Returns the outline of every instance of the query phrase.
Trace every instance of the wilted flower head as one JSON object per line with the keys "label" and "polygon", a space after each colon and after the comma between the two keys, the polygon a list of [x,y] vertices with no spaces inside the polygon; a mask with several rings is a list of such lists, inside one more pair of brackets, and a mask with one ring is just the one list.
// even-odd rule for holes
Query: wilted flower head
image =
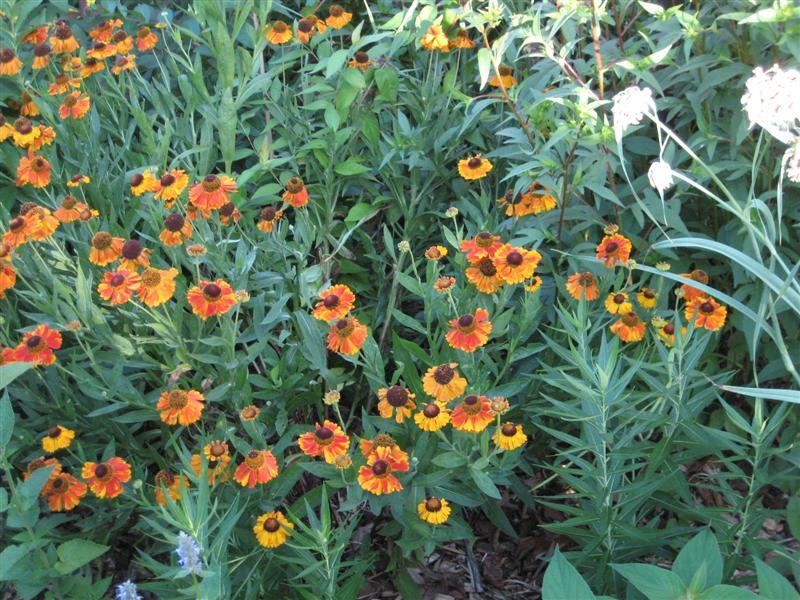
{"label": "wilted flower head", "polygon": [[339,391],[335,390],[329,390],[324,394],[323,399],[324,404],[329,405],[334,405],[339,403],[341,396]]}
{"label": "wilted flower head", "polygon": [[455,207],[450,206],[445,212],[445,216],[449,218],[454,218],[459,215],[459,210]]}
{"label": "wilted flower head", "polygon": [[660,271],[669,271],[671,268],[671,264],[665,261],[660,261],[656,263],[655,267]]}
{"label": "wilted flower head", "polygon": [[398,250],[402,253],[410,252],[410,245],[408,241],[404,240],[400,242],[397,245]]}
{"label": "wilted flower head", "polygon": [[742,105],[749,118],[750,126],[759,125],[777,139],[789,145],[797,134],[800,123],[800,73],[795,69],[784,70],[777,64],[765,71],[762,67],[756,67],[746,83],[746,91],[742,98]]}
{"label": "wilted flower head", "polygon": [[138,590],[135,584],[130,579],[116,586],[115,595],[115,600],[142,600],[142,596],[138,595]]}
{"label": "wilted flower head", "polygon": [[510,406],[508,401],[505,397],[501,396],[497,396],[490,399],[490,408],[492,412],[496,415],[500,415],[505,414],[509,410]]}
{"label": "wilted flower head", "polygon": [[199,574],[203,569],[202,559],[200,555],[201,550],[195,539],[184,532],[180,532],[178,536],[178,544],[175,551],[178,555],[178,562],[186,575],[193,574]]}
{"label": "wilted flower head", "polygon": [[790,180],[796,183],[800,183],[800,137],[797,137],[792,145],[787,152],[787,161],[786,174],[789,179]]}
{"label": "wilted flower head", "polygon": [[639,124],[649,108],[654,114],[656,111],[655,105],[652,95],[652,91],[648,88],[643,89],[636,86],[632,86],[615,95],[613,99],[614,103],[612,108],[613,122],[614,128],[618,139],[620,139],[629,126]]}
{"label": "wilted flower head", "polygon": [[648,178],[651,186],[661,195],[673,185],[673,172],[669,163],[662,160],[654,161],[648,170]]}
{"label": "wilted flower head", "polygon": [[614,235],[620,231],[620,229],[618,225],[614,224],[610,224],[606,226],[605,225],[604,230],[603,230],[605,234],[610,236]]}

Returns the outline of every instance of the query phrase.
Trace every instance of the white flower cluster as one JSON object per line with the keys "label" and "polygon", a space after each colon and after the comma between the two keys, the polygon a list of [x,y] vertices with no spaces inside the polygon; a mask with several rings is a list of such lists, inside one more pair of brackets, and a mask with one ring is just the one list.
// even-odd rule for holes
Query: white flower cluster
{"label": "white flower cluster", "polygon": [[137,587],[130,579],[116,586],[115,595],[115,600],[142,600],[142,596],[138,594]]}
{"label": "white flower cluster", "polygon": [[669,163],[663,160],[659,160],[652,163],[648,172],[648,178],[651,186],[658,191],[661,195],[673,185],[673,171]]}
{"label": "white flower cluster", "polygon": [[193,574],[200,574],[203,567],[200,548],[195,539],[184,532],[180,532],[178,536],[178,544],[175,551],[178,555],[178,562],[186,575]]}
{"label": "white flower cluster", "polygon": [[612,112],[614,129],[618,140],[621,139],[622,135],[630,126],[639,124],[649,108],[655,115],[656,109],[651,90],[647,88],[642,89],[637,86],[631,86],[620,92],[613,97],[613,103]]}
{"label": "white flower cluster", "polygon": [[750,126],[759,125],[777,139],[789,145],[800,133],[800,72],[795,69],[783,69],[777,64],[766,70],[760,67],[754,68],[752,76],[746,81],[746,91],[742,98],[742,105],[749,118]]}
{"label": "white flower cluster", "polygon": [[800,137],[795,139],[793,144],[786,153],[787,166],[786,173],[788,179],[796,183],[800,183]]}

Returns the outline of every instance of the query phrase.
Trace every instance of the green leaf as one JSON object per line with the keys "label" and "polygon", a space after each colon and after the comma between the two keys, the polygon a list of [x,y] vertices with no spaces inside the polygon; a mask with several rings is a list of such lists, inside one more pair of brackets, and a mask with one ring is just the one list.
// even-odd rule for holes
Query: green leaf
{"label": "green leaf", "polygon": [[435,465],[446,468],[453,468],[458,467],[466,463],[466,458],[454,452],[445,452],[434,457],[432,461]]}
{"label": "green leaf", "polygon": [[109,546],[98,544],[89,540],[79,539],[73,539],[59,545],[57,549],[57,553],[59,560],[54,566],[57,571],[62,574],[67,574],[77,569],[104,554],[109,548]]}
{"label": "green leaf", "polygon": [[13,382],[13,381],[32,367],[32,363],[20,362],[15,362],[0,366],[0,391],[9,385]]}
{"label": "green leaf", "polygon": [[557,547],[544,574],[542,590],[542,600],[562,600],[566,598],[573,600],[594,600],[595,596],[580,574],[560,552]]}
{"label": "green leaf", "polygon": [[480,78],[480,89],[484,88],[489,78],[491,67],[491,51],[486,48],[480,48],[477,55]]}
{"label": "green leaf", "polygon": [[481,491],[491,498],[501,499],[501,495],[498,489],[492,480],[485,472],[472,469],[470,469],[470,473],[474,481]]}
{"label": "green leaf", "polygon": [[6,391],[0,400],[0,448],[4,448],[10,440],[12,435],[15,421],[15,417],[8,394]]}
{"label": "green leaf", "polygon": [[29,555],[29,549],[24,545],[14,546],[16,545],[9,545],[0,552],[0,581],[5,581],[9,579],[9,573],[18,562]]}
{"label": "green leaf", "polygon": [[709,529],[705,529],[686,544],[681,550],[673,564],[672,571],[680,577],[688,587],[691,583],[693,578],[700,569],[701,565],[705,562],[706,570],[706,584],[703,588],[721,583],[723,570],[723,561],[717,541]]}
{"label": "green leaf", "polygon": [[399,86],[399,79],[395,69],[380,69],[375,72],[375,81],[379,91],[379,97],[389,102],[396,102]]}
{"label": "green leaf", "polygon": [[[759,596],[748,590],[729,585],[716,585],[704,591],[698,598],[698,600],[758,600]],[[767,598],[765,595],[763,598]]]}
{"label": "green leaf", "polygon": [[348,57],[348,50],[344,49],[340,49],[335,52],[328,58],[325,70],[325,77],[329,78],[340,70],[344,65]]}
{"label": "green leaf", "polygon": [[345,176],[358,175],[370,172],[370,168],[360,163],[357,159],[351,157],[343,162],[337,164],[334,169],[337,174]]}
{"label": "green leaf", "polygon": [[612,564],[613,568],[650,600],[678,600],[686,597],[687,589],[680,577],[674,573],[653,565],[641,564]]}
{"label": "green leaf", "polygon": [[772,600],[796,600],[800,599],[800,595],[794,588],[781,574],[765,563],[757,558],[754,558],[757,574],[760,596]]}

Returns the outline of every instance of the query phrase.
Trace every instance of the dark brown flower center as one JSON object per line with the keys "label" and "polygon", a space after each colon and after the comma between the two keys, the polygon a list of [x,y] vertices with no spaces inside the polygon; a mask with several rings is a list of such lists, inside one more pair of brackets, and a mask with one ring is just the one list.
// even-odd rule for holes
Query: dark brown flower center
{"label": "dark brown flower center", "polygon": [[11,62],[16,56],[13,50],[6,48],[2,48],[0,51],[0,62],[5,63]]}
{"label": "dark brown flower center", "polygon": [[273,31],[280,34],[286,32],[288,28],[288,25],[284,22],[280,20],[273,22]]}
{"label": "dark brown flower center", "polygon": [[616,242],[611,241],[613,242],[608,242],[605,246],[605,252],[608,254],[612,254],[616,252],[619,248],[619,244]]}
{"label": "dark brown flower center", "polygon": [[40,57],[44,57],[49,55],[51,51],[50,47],[47,43],[39,43],[34,46],[33,52],[35,56]]}
{"label": "dark brown flower center", "polygon": [[17,132],[21,134],[26,135],[32,132],[33,128],[32,124],[30,120],[24,117],[20,117],[14,122],[14,127]]}
{"label": "dark brown flower center", "polygon": [[125,281],[125,277],[121,274],[118,273],[114,275],[109,279],[109,284],[113,287],[118,287],[122,285]]}
{"label": "dark brown flower center", "polygon": [[709,281],[709,276],[705,271],[697,269],[698,270],[693,270],[690,274],[690,278],[695,281],[706,285]]}
{"label": "dark brown flower center", "polygon": [[654,291],[650,289],[644,289],[642,293],[644,297],[649,299],[653,299],[657,296],[656,295]]}
{"label": "dark brown flower center", "polygon": [[252,451],[248,452],[247,457],[252,460],[253,459],[255,459],[259,457],[259,452],[254,450],[250,450]]}
{"label": "dark brown flower center", "polygon": [[675,331],[675,327],[673,323],[666,323],[662,329],[663,332],[668,335],[673,335]]}
{"label": "dark brown flower center", "polygon": [[374,475],[379,476],[385,475],[389,470],[389,465],[387,461],[379,459],[375,461],[375,462],[372,466],[372,471]]}
{"label": "dark brown flower center", "polygon": [[714,305],[709,301],[707,301],[700,304],[700,311],[707,314],[710,314],[714,312]]}
{"label": "dark brown flower center", "polygon": [[125,259],[132,260],[139,258],[143,251],[143,247],[141,243],[137,240],[129,240],[124,243],[121,251],[122,255]]}
{"label": "dark brown flower center", "polygon": [[477,404],[478,404],[479,400],[478,396],[474,395],[471,395],[466,397],[463,401],[465,405],[469,406],[473,406]]}
{"label": "dark brown flower center", "polygon": [[90,57],[86,59],[85,64],[86,67],[93,68],[99,64],[100,64],[98,59],[94,57]]}
{"label": "dark brown flower center", "polygon": [[67,485],[67,483],[63,478],[59,476],[53,481],[51,485],[53,489],[57,491],[61,489],[63,487]]}
{"label": "dark brown flower center", "polygon": [[274,221],[276,214],[276,208],[273,206],[269,206],[262,209],[260,213],[260,219],[264,221]]}
{"label": "dark brown flower center", "polygon": [[47,162],[42,157],[35,157],[31,162],[31,166],[33,170],[38,172],[46,170],[47,166]]}
{"label": "dark brown flower center", "polygon": [[324,306],[329,309],[338,306],[340,301],[339,297],[335,294],[327,295],[323,301]]}
{"label": "dark brown flower center", "polygon": [[511,423],[507,423],[502,426],[501,431],[502,434],[507,437],[513,437],[517,432],[517,426]]}
{"label": "dark brown flower center", "polygon": [[214,300],[220,297],[222,290],[220,286],[215,283],[209,283],[204,286],[203,291],[204,295],[208,298]]}
{"label": "dark brown flower center", "polygon": [[210,450],[210,454],[217,457],[222,456],[227,453],[227,446],[223,443],[215,442],[211,444]]}
{"label": "dark brown flower center", "polygon": [[441,410],[438,405],[434,403],[430,403],[423,409],[423,413],[426,418],[432,419],[436,417],[440,414]]}
{"label": "dark brown flower center", "polygon": [[472,315],[464,315],[458,318],[458,325],[463,328],[470,328],[473,324],[475,320]]}
{"label": "dark brown flower center", "polygon": [[144,178],[143,174],[137,173],[138,174],[134,174],[131,178],[130,183],[132,187],[137,187],[143,183],[144,179]]}
{"label": "dark brown flower center", "polygon": [[313,28],[313,23],[309,19],[305,18],[301,18],[298,22],[298,31],[308,34]]}
{"label": "dark brown flower center", "polygon": [[330,16],[337,17],[343,16],[342,15],[344,11],[343,8],[339,5],[338,4],[334,4],[330,6],[329,12]]}
{"label": "dark brown flower center", "polygon": [[112,41],[115,43],[119,43],[126,40],[128,36],[126,32],[122,30],[115,32],[112,37]]}
{"label": "dark brown flower center", "polygon": [[25,343],[28,349],[33,350],[37,350],[43,348],[44,344],[44,341],[41,335],[33,335],[28,338]]}
{"label": "dark brown flower center", "polygon": [[480,167],[482,163],[482,159],[478,157],[474,157],[468,160],[468,167],[472,169],[476,169]]}
{"label": "dark brown flower center", "polygon": [[221,217],[229,218],[234,214],[235,208],[234,203],[228,202],[219,209],[219,213]]}
{"label": "dark brown flower center", "polygon": [[425,503],[425,507],[428,512],[436,512],[440,511],[442,507],[442,503],[439,499],[435,498],[428,498]]}
{"label": "dark brown flower center", "polygon": [[581,276],[580,280],[582,285],[586,287],[590,286],[594,284],[594,276],[590,273],[586,272],[581,274]]}
{"label": "dark brown flower center", "polygon": [[355,53],[355,58],[356,62],[361,64],[365,64],[369,62],[369,56],[366,52],[360,51]]}
{"label": "dark brown flower center", "polygon": [[168,404],[170,409],[176,410],[180,410],[187,406],[188,402],[188,395],[186,391],[180,390],[174,390],[168,393]]}
{"label": "dark brown flower center", "polygon": [[72,36],[72,32],[70,27],[64,23],[60,23],[62,24],[57,25],[55,31],[55,36],[62,40],[67,40]]}
{"label": "dark brown flower center", "polygon": [[639,324],[638,316],[634,312],[630,312],[623,316],[621,320],[625,325],[629,327],[633,327]]}
{"label": "dark brown flower center", "polygon": [[326,426],[321,427],[317,428],[315,433],[316,437],[320,440],[328,440],[333,437],[334,433],[330,428]]}
{"label": "dark brown flower center", "polygon": [[344,318],[336,321],[335,327],[339,336],[345,338],[349,336],[355,329],[355,325],[352,319],[348,318]]}
{"label": "dark brown flower center", "polygon": [[106,249],[111,246],[113,238],[110,233],[106,232],[99,232],[93,237],[92,241],[92,245],[95,249],[100,250]]}
{"label": "dark brown flower center", "polygon": [[164,470],[159,470],[154,477],[154,481],[157,486],[164,486],[168,487],[172,484],[174,480],[174,476],[168,471]]}
{"label": "dark brown flower center", "polygon": [[518,251],[513,251],[508,253],[507,258],[507,263],[512,266],[520,266],[523,262],[523,255]]}
{"label": "dark brown flower center", "polygon": [[509,67],[505,66],[500,66],[498,70],[501,77],[502,76],[508,76],[512,74],[513,73],[513,69]]}
{"label": "dark brown flower center", "polygon": [[496,276],[497,272],[496,268],[493,262],[490,258],[486,257],[480,261],[478,267],[481,274],[487,277],[492,277]]}
{"label": "dark brown flower center", "polygon": [[613,302],[617,304],[621,304],[625,302],[626,299],[624,295],[620,293],[616,294],[615,294],[613,298]]}
{"label": "dark brown flower center", "polygon": [[298,193],[302,191],[304,187],[303,181],[298,177],[294,176],[288,180],[287,185],[287,189],[290,193],[294,194]]}
{"label": "dark brown flower center", "polygon": [[386,397],[389,404],[395,407],[400,407],[405,405],[409,398],[408,391],[400,385],[394,385],[387,390]]}
{"label": "dark brown flower center", "polygon": [[433,375],[434,380],[441,385],[445,385],[449,384],[452,380],[455,374],[454,370],[450,366],[446,364],[445,365],[441,365],[436,368]]}
{"label": "dark brown flower center", "polygon": [[146,26],[142,26],[137,32],[137,37],[140,38],[145,38],[149,36],[151,32],[150,28]]}
{"label": "dark brown flower center", "polygon": [[173,184],[176,180],[175,176],[170,173],[167,173],[161,177],[160,182],[161,187],[168,187]]}
{"label": "dark brown flower center", "polygon": [[110,472],[110,468],[105,464],[101,463],[95,467],[94,472],[95,476],[102,479],[107,476]]}
{"label": "dark brown flower center", "polygon": [[25,221],[23,217],[15,217],[10,221],[9,226],[10,230],[14,231],[15,230],[22,229],[25,225]]}
{"label": "dark brown flower center", "polygon": [[217,190],[221,187],[221,183],[220,178],[215,175],[207,175],[203,180],[201,185],[204,191],[211,193]]}
{"label": "dark brown flower center", "polygon": [[183,228],[185,221],[184,217],[177,213],[172,213],[165,218],[165,228],[169,231],[174,233],[179,231]]}
{"label": "dark brown flower center", "polygon": [[61,434],[61,428],[57,426],[55,426],[49,430],[48,435],[51,438],[58,438]]}
{"label": "dark brown flower center", "polygon": [[280,523],[276,518],[270,517],[265,520],[263,526],[264,530],[271,533],[277,532],[280,528]]}

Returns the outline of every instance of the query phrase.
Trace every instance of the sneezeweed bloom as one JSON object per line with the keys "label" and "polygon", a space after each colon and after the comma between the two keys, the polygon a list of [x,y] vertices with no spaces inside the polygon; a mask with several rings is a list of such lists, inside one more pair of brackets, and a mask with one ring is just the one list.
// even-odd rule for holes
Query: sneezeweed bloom
{"label": "sneezeweed bloom", "polygon": [[432,246],[427,249],[424,254],[425,258],[432,261],[436,261],[447,256],[448,252],[447,248],[443,246],[435,245],[437,246]]}
{"label": "sneezeweed bloom", "polygon": [[329,464],[333,464],[336,458],[341,455],[346,454],[349,448],[350,440],[338,424],[329,420],[325,420],[322,425],[316,423],[315,429],[299,436],[298,441],[299,448],[308,456],[313,457],[321,457]]}
{"label": "sneezeweed bloom", "polygon": [[116,51],[114,44],[107,43],[97,41],[87,51],[87,57],[101,61],[114,55]]}
{"label": "sneezeweed bloom", "polygon": [[186,247],[186,251],[189,256],[197,258],[203,256],[207,253],[207,249],[204,245],[200,244],[193,244]]}
{"label": "sneezeweed bloom", "polygon": [[80,47],[69,26],[65,21],[61,20],[56,22],[53,35],[48,39],[54,53],[72,53]]}
{"label": "sneezeweed bloom", "polygon": [[458,49],[470,49],[475,48],[475,43],[469,36],[469,32],[464,29],[460,29],[455,38],[451,42],[451,47]]}
{"label": "sneezeweed bloom", "polygon": [[491,87],[503,87],[506,89],[513,87],[517,82],[513,74],[513,68],[504,65],[500,65],[497,72],[493,73],[488,82]]}
{"label": "sneezeweed bloom", "polygon": [[42,447],[44,451],[51,454],[56,452],[58,450],[68,448],[75,436],[75,432],[60,425],[53,426],[42,439]]}
{"label": "sneezeweed bloom", "polygon": [[166,470],[162,470],[157,472],[154,477],[155,489],[155,499],[157,504],[162,505],[168,505],[167,497],[177,502],[181,497],[181,490],[189,487],[189,481],[184,475],[176,475]]}
{"label": "sneezeweed bloom", "polygon": [[141,52],[152,50],[157,44],[158,38],[154,32],[148,26],[144,26],[137,29],[136,40],[136,47]]}
{"label": "sneezeweed bloom", "polygon": [[16,271],[11,264],[4,262],[0,262],[0,299],[4,299],[5,292],[11,289],[15,286],[17,278]]}
{"label": "sneezeweed bloom", "polygon": [[81,79],[78,77],[71,77],[65,73],[61,73],[55,77],[54,81],[50,85],[48,89],[49,95],[53,96],[62,94],[67,92],[73,88],[81,88]]}
{"label": "sneezeweed bloom", "polygon": [[628,294],[623,292],[612,292],[607,297],[604,303],[607,311],[611,314],[625,314],[631,312],[633,308],[628,299]]}
{"label": "sneezeweed bloom", "polygon": [[639,305],[646,309],[653,309],[656,305],[658,295],[656,291],[650,288],[644,287],[638,292],[636,297]]}
{"label": "sneezeweed bloom", "polygon": [[446,403],[460,396],[465,390],[467,386],[467,381],[456,372],[457,363],[450,363],[448,364],[443,364],[429,368],[423,378],[423,388],[426,394],[434,398],[437,402]]}
{"label": "sneezeweed bloom", "polygon": [[294,524],[288,521],[280,511],[273,511],[261,514],[256,521],[253,530],[259,544],[263,547],[272,549],[281,546],[290,537]]}
{"label": "sneezeweed bloom", "polygon": [[34,58],[32,65],[32,70],[37,70],[45,68],[50,65],[50,59],[52,51],[49,45],[45,42],[42,42],[35,45],[33,50]]}
{"label": "sneezeweed bloom", "polygon": [[332,4],[329,9],[329,15],[325,21],[327,26],[337,30],[342,28],[349,24],[352,18],[352,13],[347,12],[338,4]]}
{"label": "sneezeweed bloom", "polygon": [[495,293],[503,284],[503,280],[500,276],[492,258],[486,256],[475,261],[467,268],[465,273],[468,281],[474,285],[481,293]]}
{"label": "sneezeweed bloom", "polygon": [[497,249],[493,257],[494,266],[497,270],[497,275],[505,282],[511,284],[516,284],[532,277],[541,259],[541,254],[535,250],[528,250],[521,248],[513,247],[509,244],[505,244]]}
{"label": "sneezeweed bloom", "polygon": [[451,276],[443,276],[438,278],[433,287],[436,292],[441,293],[449,293],[451,289],[455,286],[456,282],[455,278]]}
{"label": "sneezeweed bloom", "polygon": [[142,600],[142,596],[138,592],[137,586],[129,579],[124,582],[116,586],[114,600]]}
{"label": "sneezeweed bloom", "polygon": [[29,226],[29,233],[30,239],[40,241],[48,238],[56,231],[60,224],[59,220],[47,209],[33,203],[25,203],[20,207],[19,214],[25,218]]}
{"label": "sneezeweed bloom", "polygon": [[209,174],[200,182],[192,186],[189,190],[189,200],[192,205],[202,212],[205,218],[209,217],[212,210],[218,210],[230,202],[230,194],[237,192],[237,187],[235,181],[229,177],[224,175],[220,176]]}
{"label": "sneezeweed bloom", "polygon": [[419,412],[414,415],[414,421],[422,431],[434,432],[446,426],[450,421],[450,411],[442,404],[435,402],[428,404]]}
{"label": "sneezeweed bloom", "polygon": [[229,450],[228,445],[225,441],[219,440],[213,440],[213,441],[205,445],[203,451],[206,458],[210,463],[214,463],[224,461],[225,457],[229,457]]}
{"label": "sneezeweed bloom", "polygon": [[376,495],[390,494],[402,490],[403,486],[394,472],[405,472],[409,470],[408,460],[399,460],[389,448],[383,447],[376,447],[367,459],[367,465],[360,467],[358,475],[359,485],[365,490]]}
{"label": "sneezeweed bloom", "polygon": [[241,217],[241,213],[231,201],[221,206],[218,212],[219,217],[222,224],[227,225],[238,223]]}
{"label": "sneezeweed bloom", "polygon": [[136,197],[138,197],[145,193],[158,191],[159,185],[159,181],[149,172],[146,171],[141,173],[137,173],[131,176],[130,185],[131,193]]}
{"label": "sneezeweed bloom", "polygon": [[[27,92],[23,92],[20,97],[21,103],[20,109],[20,114],[24,116],[36,116],[40,114],[40,111],[33,99],[31,95]],[[44,126],[42,129],[44,130]]]}
{"label": "sneezeweed bloom", "polygon": [[606,267],[613,268],[619,263],[625,263],[630,257],[632,246],[630,240],[620,234],[615,234],[611,235],[606,235],[596,248],[596,260],[603,260]]}
{"label": "sneezeweed bloom", "polygon": [[485,345],[492,330],[492,324],[488,319],[489,315],[487,311],[479,308],[472,314],[465,314],[456,319],[449,321],[450,329],[446,334],[446,340],[451,347],[462,350],[466,352],[473,352],[479,347]]}
{"label": "sneezeweed bloom", "polygon": [[51,476],[41,492],[46,497],[50,510],[56,512],[69,511],[78,506],[81,500],[87,494],[87,485],[82,482],[72,475],[65,473],[61,473],[53,477]]}
{"label": "sneezeweed bloom", "polygon": [[453,410],[451,416],[451,422],[453,427],[461,431],[473,433],[478,433],[484,430],[495,418],[490,405],[489,399],[485,396],[469,395],[458,405]]}
{"label": "sneezeweed bloom", "polygon": [[177,538],[177,546],[175,551],[178,556],[178,562],[184,575],[197,575],[201,573],[203,569],[203,562],[201,554],[201,549],[196,540],[191,536],[181,531]]}
{"label": "sneezeweed bloom", "polygon": [[381,417],[387,419],[394,418],[397,423],[402,423],[404,419],[410,418],[413,410],[417,407],[414,401],[415,394],[405,387],[398,385],[394,385],[388,388],[380,388],[378,391],[379,402],[377,407]]}
{"label": "sneezeweed bloom", "polygon": [[492,413],[496,416],[505,414],[510,409],[510,405],[508,401],[505,397],[501,396],[497,396],[490,399],[490,409]]}
{"label": "sneezeweed bloom", "polygon": [[102,463],[84,462],[81,475],[94,495],[99,498],[115,498],[124,492],[122,484],[128,482],[131,477],[131,467],[126,461],[118,457],[113,457]]}
{"label": "sneezeweed bloom", "polygon": [[229,311],[237,302],[234,291],[228,283],[221,279],[217,279],[215,282],[203,281],[201,280],[198,285],[191,287],[187,293],[187,299],[192,308],[193,313],[204,320],[210,317],[223,315]]}
{"label": "sneezeweed bloom", "polygon": [[49,184],[51,180],[51,165],[45,158],[37,155],[20,156],[17,172],[16,186],[20,186],[28,184],[36,188],[43,188]]}
{"label": "sneezeweed bloom", "polygon": [[261,209],[257,224],[258,229],[266,233],[271,233],[283,215],[283,211],[279,210],[274,206],[270,205]]}
{"label": "sneezeweed bloom", "polygon": [[114,46],[115,53],[120,55],[129,53],[133,48],[134,41],[132,36],[123,30],[118,30],[112,35],[111,41]]}
{"label": "sneezeweed bloom", "polygon": [[420,41],[422,48],[433,51],[449,52],[450,43],[441,26],[435,24],[430,26],[426,33],[422,37]]}
{"label": "sneezeweed bloom", "polygon": [[103,71],[106,68],[103,60],[93,57],[89,57],[80,67],[80,74],[81,78],[85,79],[96,73]]}
{"label": "sneezeweed bloom", "polygon": [[[231,471],[229,468],[232,458],[227,454],[221,456],[214,462],[209,459],[206,472],[206,476],[209,484],[214,485],[218,482],[222,483],[231,478]],[[193,454],[191,458],[191,467],[196,476],[200,478],[202,474],[202,458],[200,454]],[[212,450],[215,448],[212,445]],[[208,451],[205,456],[208,456]]]}
{"label": "sneezeweed bloom", "polygon": [[[669,348],[673,346],[675,342],[675,333],[676,331],[675,324],[671,322],[663,322],[657,323],[654,318],[653,324],[656,329],[656,337]],[[686,331],[686,327],[681,327],[681,334],[685,335]]]}
{"label": "sneezeweed bloom", "polygon": [[546,192],[544,186],[535,181],[529,188],[530,204],[533,214],[540,214],[554,209],[557,205],[557,200],[553,195]]}
{"label": "sneezeweed bloom", "polygon": [[641,321],[635,312],[628,312],[610,326],[611,331],[626,343],[637,342],[643,339],[645,331],[645,323]]}
{"label": "sneezeweed bloom", "polygon": [[489,233],[484,231],[479,233],[476,237],[470,240],[463,240],[461,244],[461,251],[466,253],[467,260],[472,263],[482,258],[487,257],[492,258],[497,250],[503,246],[500,236]]}
{"label": "sneezeweed bloom", "polygon": [[295,208],[299,208],[308,204],[309,199],[309,195],[302,179],[298,176],[293,176],[287,181],[285,191],[283,195],[283,200]]}
{"label": "sneezeweed bloom", "polygon": [[248,405],[243,408],[239,413],[240,419],[245,422],[252,421],[256,420],[260,413],[260,409],[254,405]]}
{"label": "sneezeweed bloom", "polygon": [[178,424],[185,426],[193,423],[199,420],[203,412],[205,399],[202,393],[194,390],[185,391],[178,389],[166,391],[161,394],[156,406],[156,410],[160,411],[160,417],[163,422],[172,425]]}
{"label": "sneezeweed bloom", "polygon": [[534,293],[538,292],[541,288],[543,281],[541,277],[535,275],[529,280],[525,282],[524,287],[524,291],[528,293]]}
{"label": "sneezeweed bloom", "polygon": [[348,63],[348,67],[364,71],[368,70],[374,63],[369,57],[368,53],[364,51],[357,51],[354,56]]}
{"label": "sneezeweed bloom", "polygon": [[78,90],[67,95],[64,99],[59,109],[59,116],[63,119],[82,119],[90,109],[91,102],[89,96],[85,94],[81,94]]}
{"label": "sneezeweed bloom", "polygon": [[534,213],[533,207],[531,203],[532,195],[529,193],[514,192],[514,189],[508,189],[504,195],[497,199],[498,205],[505,206],[505,215],[511,217],[520,218]]}
{"label": "sneezeweed bloom", "polygon": [[94,41],[108,42],[111,41],[116,29],[122,26],[122,21],[118,19],[105,19],[93,29],[89,33],[90,38]]}
{"label": "sneezeweed bloom", "polygon": [[40,126],[34,126],[28,117],[20,117],[14,121],[13,127],[11,129],[11,134],[15,145],[21,148],[32,147],[40,136],[42,131]]}
{"label": "sneezeweed bloom", "polygon": [[115,60],[111,70],[113,74],[118,75],[125,71],[133,71],[136,67],[136,57],[132,54],[126,54],[128,55],[118,56]]}
{"label": "sneezeweed bloom", "polygon": [[60,333],[43,324],[24,334],[23,338],[19,345],[15,348],[14,355],[14,360],[18,362],[31,362],[38,366],[42,365],[46,366],[52,364],[57,360],[54,351],[60,349],[62,345],[62,337]]}
{"label": "sneezeweed bloom", "polygon": [[431,497],[418,504],[418,514],[421,519],[433,525],[439,525],[445,523],[448,519],[451,513],[451,509],[446,499]]}
{"label": "sneezeweed bloom", "polygon": [[685,318],[690,321],[694,319],[694,326],[698,328],[704,328],[710,331],[717,331],[723,327],[725,323],[727,314],[727,308],[720,304],[710,297],[704,297],[696,297],[687,302],[684,311]]}
{"label": "sneezeweed bloom", "polygon": [[[704,270],[696,269],[687,274],[681,274],[680,276],[705,285],[708,285],[710,281],[710,277]],[[693,287],[687,284],[682,284],[680,289],[682,289],[683,297],[687,302],[696,298],[707,296],[706,292]]]}
{"label": "sneezeweed bloom", "polygon": [[265,28],[265,39],[269,42],[276,45],[281,45],[289,42],[292,38],[292,29],[287,23],[282,20],[275,20]]}
{"label": "sneezeweed bloom", "polygon": [[175,199],[179,197],[188,184],[188,176],[185,171],[178,169],[172,169],[163,175],[158,181],[155,191],[155,198],[166,202],[167,207],[171,206]]}
{"label": "sneezeweed bloom", "polygon": [[234,480],[244,487],[252,488],[259,484],[267,483],[278,475],[278,467],[277,462],[273,454],[267,450],[250,450],[237,468],[234,475]]}
{"label": "sneezeweed bloom", "polygon": [[19,73],[23,65],[13,50],[9,48],[0,48],[0,75],[11,76]]}
{"label": "sneezeweed bloom", "polygon": [[575,299],[579,301],[582,296],[588,301],[595,301],[599,296],[599,291],[596,279],[592,273],[588,272],[578,272],[569,276],[566,285],[567,292]]}
{"label": "sneezeweed bloom", "polygon": [[119,259],[124,242],[123,238],[114,237],[108,232],[102,231],[94,235],[91,241],[91,247],[88,259],[91,263],[103,267]]}
{"label": "sneezeweed bloom", "polygon": [[48,479],[48,483],[52,481],[57,476],[62,473],[62,466],[58,460],[52,457],[48,458],[41,456],[29,462],[23,473],[23,480],[27,481],[28,478],[36,471],[42,468],[52,467],[53,469]]}
{"label": "sneezeweed bloom", "polygon": [[66,183],[67,187],[78,187],[84,184],[87,184],[91,182],[91,178],[87,176],[79,173],[70,178],[70,180]]}
{"label": "sneezeweed bloom", "polygon": [[487,176],[493,167],[492,163],[487,159],[482,158],[479,154],[472,157],[461,159],[458,164],[458,169],[460,176],[466,180],[476,180]]}
{"label": "sneezeweed bloom", "polygon": [[355,317],[343,317],[332,324],[327,340],[327,347],[332,351],[347,355],[353,355],[357,353],[365,341],[367,336],[367,327],[359,322]]}
{"label": "sneezeweed bloom", "polygon": [[515,450],[525,444],[527,440],[527,435],[522,431],[522,425],[506,422],[493,434],[492,439],[499,448],[509,451]]}
{"label": "sneezeweed bloom", "polygon": [[323,299],[316,304],[312,314],[315,318],[329,323],[337,319],[343,318],[353,309],[356,297],[347,285],[337,284],[323,291],[318,295]]}
{"label": "sneezeweed bloom", "polygon": [[312,20],[306,17],[298,19],[296,35],[298,41],[306,45],[316,33],[315,24]]}
{"label": "sneezeweed bloom", "polygon": [[120,254],[120,267],[128,270],[134,272],[140,268],[147,268],[150,264],[150,250],[144,248],[139,240],[131,239],[124,242]]}
{"label": "sneezeweed bloom", "polygon": [[359,443],[359,448],[363,456],[368,459],[375,454],[378,449],[384,449],[392,456],[393,460],[404,462],[408,462],[409,458],[407,453],[401,449],[392,436],[387,434],[378,434],[371,440],[361,439]]}
{"label": "sneezeweed bloom", "polygon": [[167,246],[176,246],[182,244],[190,238],[193,232],[193,227],[190,221],[178,213],[172,213],[164,219],[164,228],[159,235],[159,239]]}
{"label": "sneezeweed bloom", "polygon": [[162,270],[150,267],[144,270],[140,276],[140,282],[137,290],[137,295],[142,302],[149,307],[153,308],[165,303],[173,297],[176,288],[175,279],[178,273],[177,269],[171,268]]}

